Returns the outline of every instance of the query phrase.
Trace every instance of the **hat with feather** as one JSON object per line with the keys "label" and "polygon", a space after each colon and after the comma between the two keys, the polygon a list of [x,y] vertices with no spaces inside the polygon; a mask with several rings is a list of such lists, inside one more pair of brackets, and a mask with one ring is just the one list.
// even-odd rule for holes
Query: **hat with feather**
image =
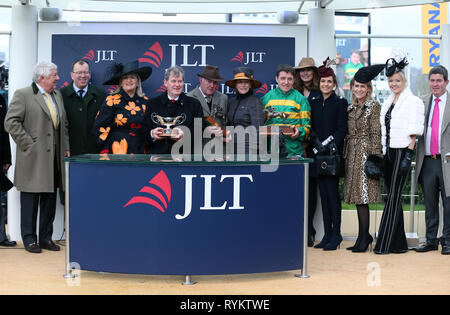
{"label": "hat with feather", "polygon": [[385,72],[387,77],[389,77],[393,75],[393,74],[402,70],[406,67],[409,63],[406,58],[407,57],[403,57],[402,59],[398,61],[398,58],[391,58],[387,60],[385,66],[386,70]]}
{"label": "hat with feather", "polygon": [[319,77],[327,77],[335,75],[334,71],[331,67],[332,65],[336,65],[336,63],[335,59],[330,59],[328,56],[327,59],[324,61],[322,66],[318,67],[318,73]]}

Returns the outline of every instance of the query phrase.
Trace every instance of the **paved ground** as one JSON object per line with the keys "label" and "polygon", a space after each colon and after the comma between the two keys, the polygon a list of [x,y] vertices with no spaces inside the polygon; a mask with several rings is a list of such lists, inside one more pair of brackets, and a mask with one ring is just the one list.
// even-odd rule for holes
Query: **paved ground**
{"label": "paved ground", "polygon": [[294,277],[299,271],[223,276],[193,276],[192,279],[199,282],[193,286],[180,285],[184,278],[179,276],[151,276],[116,274],[81,271],[80,278],[69,281],[63,279],[65,259],[64,251],[56,252],[45,251],[41,254],[31,254],[20,248],[23,244],[19,244],[18,249],[8,249],[0,248],[0,294],[177,294],[189,294],[262,295],[283,294],[287,295],[318,294],[450,294],[450,256],[442,256],[439,251],[421,254],[411,251],[405,254],[377,255],[370,252],[355,254],[344,249],[352,243],[344,242],[338,251],[328,252],[318,249],[308,249],[308,269],[309,279],[302,279]]}

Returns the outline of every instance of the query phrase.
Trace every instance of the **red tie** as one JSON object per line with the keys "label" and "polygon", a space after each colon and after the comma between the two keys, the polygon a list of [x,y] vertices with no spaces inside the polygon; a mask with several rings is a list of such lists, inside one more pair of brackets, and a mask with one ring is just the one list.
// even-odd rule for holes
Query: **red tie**
{"label": "red tie", "polygon": [[435,105],[432,118],[431,125],[432,131],[431,135],[430,150],[431,155],[436,156],[439,152],[439,103],[440,99],[436,97],[435,101]]}

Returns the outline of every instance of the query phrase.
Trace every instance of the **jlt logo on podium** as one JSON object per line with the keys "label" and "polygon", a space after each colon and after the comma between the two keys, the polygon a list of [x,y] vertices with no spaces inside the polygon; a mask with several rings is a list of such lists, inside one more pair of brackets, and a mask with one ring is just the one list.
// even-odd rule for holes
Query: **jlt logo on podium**
{"label": "jlt logo on podium", "polygon": [[[249,183],[253,183],[253,177],[251,174],[221,175],[206,175],[184,174],[179,177],[184,181],[185,187],[185,197],[184,204],[185,206],[183,214],[176,214],[175,218],[179,220],[186,219],[191,213],[193,209],[193,195],[199,196],[200,191],[194,191],[194,184],[202,188],[204,204],[198,209],[203,211],[207,210],[211,211],[226,210],[245,210],[245,205],[241,204],[241,184],[244,180]],[[171,201],[172,191],[171,184],[165,172],[162,170],[148,182],[149,185],[144,186],[139,192],[145,194],[144,196],[133,196],[123,207],[127,207],[133,204],[145,204],[152,206],[165,213]],[[213,182],[216,189],[223,189],[223,185],[219,185],[225,181],[231,181],[233,189],[233,200],[224,200],[221,205],[212,205],[213,187]]]}

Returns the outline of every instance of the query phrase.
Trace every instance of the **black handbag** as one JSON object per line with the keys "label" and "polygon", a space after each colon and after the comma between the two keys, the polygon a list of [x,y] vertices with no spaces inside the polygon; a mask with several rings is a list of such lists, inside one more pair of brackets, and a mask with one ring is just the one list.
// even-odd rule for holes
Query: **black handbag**
{"label": "black handbag", "polygon": [[317,169],[318,176],[334,176],[345,177],[345,170],[344,161],[342,157],[338,152],[336,145],[333,142],[330,146],[330,155],[319,155],[315,157],[315,161]]}
{"label": "black handbag", "polygon": [[369,155],[364,165],[364,171],[368,178],[374,179],[378,179],[382,177],[383,176],[384,168],[384,163],[383,158],[377,155]]}
{"label": "black handbag", "polygon": [[5,192],[9,191],[14,185],[13,184],[9,179],[3,172],[4,171],[0,171],[0,191]]}

